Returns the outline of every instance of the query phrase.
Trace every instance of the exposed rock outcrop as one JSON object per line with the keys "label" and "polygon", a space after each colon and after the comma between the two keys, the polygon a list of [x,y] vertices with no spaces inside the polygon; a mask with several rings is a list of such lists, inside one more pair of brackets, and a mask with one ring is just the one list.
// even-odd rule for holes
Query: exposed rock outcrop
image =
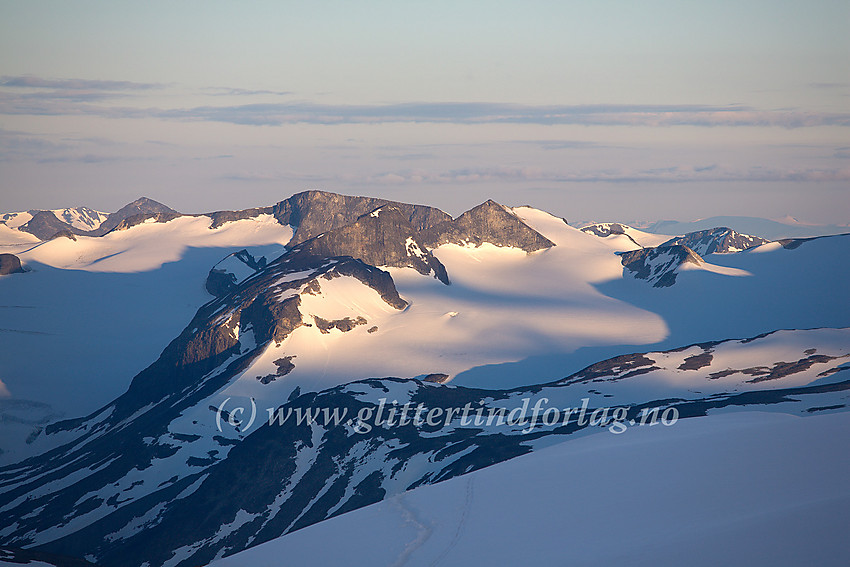
{"label": "exposed rock outcrop", "polygon": [[685,245],[696,253],[702,256],[715,253],[723,253],[738,252],[767,243],[766,239],[739,233],[727,227],[719,227],[717,228],[689,233],[683,236],[677,237],[665,242],[660,246]]}
{"label": "exposed rock outcrop", "polygon": [[352,224],[364,215],[380,207],[389,206],[398,210],[414,229],[418,231],[451,219],[450,215],[438,209],[422,205],[414,205],[381,199],[357,196],[350,196],[321,191],[306,191],[295,195],[275,205],[273,213],[280,223],[291,225],[296,229],[291,244],[298,244],[325,232]]}
{"label": "exposed rock outcrop", "polygon": [[702,258],[686,246],[680,245],[663,246],[619,253],[624,269],[629,272],[637,279],[643,279],[653,284],[653,287],[669,287],[675,283],[678,269],[685,263],[689,263],[697,265],[703,263]]}
{"label": "exposed rock outcrop", "polygon": [[32,234],[42,240],[48,240],[58,233],[67,231],[73,233],[79,232],[68,224],[58,219],[52,211],[36,211],[28,222],[20,226],[19,230]]}
{"label": "exposed rock outcrop", "polygon": [[235,290],[239,284],[247,278],[265,268],[267,262],[265,257],[255,259],[247,250],[243,249],[229,255],[219,262],[210,270],[205,283],[206,290],[214,296],[221,297]]}
{"label": "exposed rock outcrop", "polygon": [[106,232],[115,232],[125,230],[137,225],[143,224],[150,221],[157,223],[164,223],[173,220],[182,216],[180,213],[143,213],[128,217],[122,220],[110,230]]}
{"label": "exposed rock outcrop", "polygon": [[110,214],[97,230],[91,232],[89,235],[94,236],[99,236],[108,233],[122,224],[122,221],[128,220],[128,222],[123,224],[124,228],[128,228],[149,218],[154,218],[158,222],[165,222],[182,215],[181,213],[147,197],[142,197],[130,203],[129,203],[117,211]]}
{"label": "exposed rock outcrop", "polygon": [[783,248],[791,250],[795,249],[808,242],[820,239],[829,238],[850,237],[850,233],[846,233],[842,234],[830,235],[803,238],[785,239],[777,240]]}
{"label": "exposed rock outcrop", "polygon": [[623,235],[640,248],[644,247],[629,234],[629,230],[633,230],[629,226],[618,223],[597,223],[580,228],[580,230],[586,233],[603,238],[614,235]]}
{"label": "exposed rock outcrop", "polygon": [[20,259],[15,254],[2,253],[0,256],[0,275],[5,275],[18,273],[22,273],[25,271],[22,266]]}
{"label": "exposed rock outcrop", "polygon": [[626,234],[625,226],[618,223],[597,223],[595,224],[589,225],[582,228],[580,230],[589,234],[603,238],[612,235],[622,235]]}
{"label": "exposed rock outcrop", "polygon": [[495,201],[490,200],[464,213],[455,219],[444,221],[421,231],[419,235],[425,246],[432,249],[447,243],[462,245],[471,244],[478,246],[486,242],[499,246],[520,248],[529,253],[538,250],[555,246],[552,242],[526,224],[517,216]]}
{"label": "exposed rock outcrop", "polygon": [[445,268],[427,249],[420,239],[415,228],[403,212],[391,205],[385,205],[362,216],[351,224],[325,232],[293,247],[284,257],[299,258],[306,256],[319,257],[350,256],[374,266],[410,267],[425,275],[432,274],[445,284],[449,284],[449,278]]}
{"label": "exposed rock outcrop", "polygon": [[57,232],[51,236],[48,240],[54,240],[60,238],[67,238],[73,241],[77,240],[76,236],[70,229],[64,229]]}

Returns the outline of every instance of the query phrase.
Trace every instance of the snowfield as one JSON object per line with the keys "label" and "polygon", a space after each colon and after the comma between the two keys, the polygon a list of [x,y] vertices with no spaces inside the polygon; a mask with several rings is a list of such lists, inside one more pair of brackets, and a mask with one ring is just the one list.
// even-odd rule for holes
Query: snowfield
{"label": "snowfield", "polygon": [[280,225],[269,214],[258,218],[231,222],[211,231],[209,217],[182,217],[166,223],[146,223],[99,237],[60,238],[42,243],[1,246],[0,251],[18,254],[29,273],[0,277],[0,339],[0,380],[8,394],[0,390],[0,413],[27,411],[27,417],[3,425],[5,430],[0,463],[8,462],[29,454],[23,441],[33,431],[33,427],[61,417],[70,418],[94,411],[125,391],[134,375],[151,363],[190,320],[198,307],[212,298],[204,289],[205,277],[214,264],[235,250],[246,248],[257,256],[278,257],[291,237],[292,228]]}
{"label": "snowfield", "polygon": [[[224,211],[220,216],[153,216],[123,231],[42,241],[18,229],[31,213],[0,214],[0,253],[16,254],[27,271],[0,277],[0,544],[102,560],[104,565],[270,565],[279,563],[400,565],[527,564],[847,565],[850,555],[845,526],[850,525],[850,392],[850,303],[846,299],[850,234],[701,255],[682,245],[659,247],[673,237],[606,222],[577,230],[558,217],[528,206],[508,208],[489,202],[459,228],[432,211],[418,210],[417,223],[436,219],[433,250],[396,206],[362,214],[393,219],[392,229],[373,221],[341,238],[306,209],[313,205],[330,219],[339,196],[315,193],[269,214]],[[335,425],[268,423],[274,408],[300,412],[315,406],[354,412],[386,403],[423,403],[433,408],[512,408],[543,401],[567,415],[564,423],[463,424],[457,418],[435,428],[384,424],[359,432],[351,421]],[[650,426],[622,420],[623,431],[614,434],[608,423],[568,424],[570,409],[621,407],[628,418],[652,405],[676,410],[677,418]],[[401,243],[400,254],[432,262],[427,276],[392,254],[374,254],[393,266],[372,266],[338,252],[297,255],[309,238],[285,255],[299,229],[362,258]],[[76,229],[95,230],[108,215],[80,208],[52,211]],[[718,252],[711,233],[688,241]],[[506,245],[476,243],[475,229]],[[246,217],[211,228],[214,219]]]}
{"label": "snowfield", "polygon": [[599,564],[719,566],[723,565],[784,566],[812,565],[842,567],[850,556],[846,527],[850,522],[850,448],[848,412],[802,418],[787,415],[747,412],[680,421],[671,426],[635,427],[621,435],[599,433],[535,451],[499,465],[405,493],[309,527],[210,564],[214,567],[273,564],[285,557],[303,566],[354,564],[418,566],[480,564],[503,565],[544,564],[584,565]]}

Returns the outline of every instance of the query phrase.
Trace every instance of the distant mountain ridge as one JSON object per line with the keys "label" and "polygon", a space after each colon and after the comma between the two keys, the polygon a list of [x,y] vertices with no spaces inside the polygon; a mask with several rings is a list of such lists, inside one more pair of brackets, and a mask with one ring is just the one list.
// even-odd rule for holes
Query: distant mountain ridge
{"label": "distant mountain ridge", "polygon": [[674,238],[662,244],[661,246],[681,245],[686,246],[698,254],[704,256],[708,254],[738,252],[768,243],[769,241],[763,238],[739,233],[727,227],[720,227],[696,232]]}
{"label": "distant mountain ridge", "polygon": [[689,222],[683,222],[671,220],[663,220],[653,223],[643,230],[652,233],[678,235],[711,229],[718,227],[729,227],[737,232],[759,236],[769,240],[773,240],[842,234],[850,232],[850,225],[814,225],[792,224],[757,217],[737,216],[717,216]]}
{"label": "distant mountain ridge", "polygon": [[[136,224],[153,215],[170,215],[172,219],[181,214],[176,211],[147,197],[141,197],[112,213],[106,214],[84,207],[50,210],[33,210],[26,213],[7,213],[0,216],[0,222],[24,232],[32,234],[42,240],[52,239],[58,234],[65,234],[85,236],[102,236],[124,223],[129,219],[139,219]],[[31,217],[25,222],[18,225],[15,221],[25,215]]]}

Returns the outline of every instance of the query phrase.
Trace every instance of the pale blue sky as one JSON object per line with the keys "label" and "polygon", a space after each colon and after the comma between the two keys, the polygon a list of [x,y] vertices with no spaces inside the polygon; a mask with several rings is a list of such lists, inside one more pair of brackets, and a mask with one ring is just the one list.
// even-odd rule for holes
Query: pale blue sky
{"label": "pale blue sky", "polygon": [[850,5],[846,2],[539,2],[0,2],[0,210],[86,205],[110,211],[142,193],[188,212],[269,204],[308,187],[426,202],[456,213],[489,197],[510,204],[530,203],[572,219],[689,219],[720,214],[778,217],[790,214],[812,222],[849,222],[850,166]]}

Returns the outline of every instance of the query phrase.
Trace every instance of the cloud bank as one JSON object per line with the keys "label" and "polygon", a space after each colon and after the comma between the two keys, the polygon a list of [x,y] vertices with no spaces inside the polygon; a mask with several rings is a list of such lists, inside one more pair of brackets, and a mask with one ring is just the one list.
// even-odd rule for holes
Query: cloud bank
{"label": "cloud bank", "polygon": [[[767,127],[796,128],[824,126],[850,127],[850,113],[832,112],[809,112],[801,110],[767,110],[741,105],[703,105],[697,104],[665,105],[640,104],[550,105],[528,105],[488,102],[411,102],[373,105],[323,104],[308,102],[255,103],[224,105],[203,105],[181,108],[160,108],[145,106],[144,92],[165,87],[161,84],[77,79],[46,79],[28,76],[0,77],[0,115],[86,115],[118,119],[154,119],[178,121],[199,121],[261,126],[276,126],[301,123],[330,125],[337,124],[424,123],[463,124],[517,124],[660,127],[681,126],[717,127]],[[267,95],[286,96],[287,92],[220,88],[205,89],[207,97],[234,96],[245,97]],[[117,106],[102,103],[106,98],[135,96],[136,106]]]}

